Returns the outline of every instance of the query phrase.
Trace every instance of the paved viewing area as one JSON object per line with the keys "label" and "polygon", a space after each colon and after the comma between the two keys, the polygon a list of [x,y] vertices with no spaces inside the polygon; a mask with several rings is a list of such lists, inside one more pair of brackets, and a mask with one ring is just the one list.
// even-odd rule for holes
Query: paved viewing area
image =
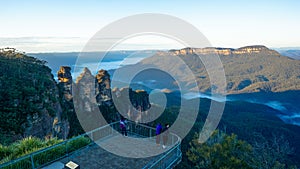
{"label": "paved viewing area", "polygon": [[[35,169],[39,168],[48,169],[63,169],[65,165],[72,161],[73,162],[73,166],[79,165],[82,168],[94,169],[103,168],[111,169],[120,168],[136,169],[161,168],[171,168],[178,164],[181,160],[182,155],[180,147],[181,143],[181,139],[177,135],[170,132],[167,136],[168,140],[166,143],[167,147],[163,149],[162,145],[156,145],[155,128],[130,121],[128,124],[128,138],[119,133],[119,122],[114,122],[100,127],[76,137],[38,151],[0,165],[6,169],[24,169],[22,168]],[[95,142],[91,142],[73,150],[71,145],[87,139],[97,140]]]}
{"label": "paved viewing area", "polygon": [[[142,154],[137,154],[137,152],[129,151],[133,149],[132,145],[140,146],[134,148],[146,149],[150,152],[143,152],[146,154],[155,151],[156,153],[160,153],[171,148],[163,149],[161,145],[159,146],[155,145],[155,140],[151,139],[148,139],[149,141],[127,137],[122,136],[118,135],[106,139],[100,140],[96,143],[77,152],[72,155],[52,164],[48,166],[44,167],[44,169],[54,169],[63,168],[65,164],[71,161],[75,162],[75,163],[80,165],[81,168],[98,169],[99,167],[109,169],[122,168],[127,169],[143,168],[149,163],[162,157],[164,155],[158,155],[153,157],[143,158],[128,158],[116,155],[105,150],[98,145],[104,145],[114,149],[118,149],[122,152],[129,152],[133,153],[129,156],[139,156]],[[125,144],[129,142],[124,140],[130,140],[131,144]]]}
{"label": "paved viewing area", "polygon": [[[167,148],[163,149],[162,145],[157,145],[154,137],[148,137],[154,135],[155,129],[141,124],[129,123],[130,129],[128,133],[130,137],[126,137],[115,131],[110,132],[110,134],[105,134],[104,137],[99,138],[96,142],[89,146],[77,151],[71,155],[44,167],[44,169],[54,169],[63,168],[65,164],[71,161],[77,164],[82,168],[96,169],[101,168],[115,169],[116,168],[132,169],[147,168],[171,168],[181,161],[180,138],[174,134],[170,134],[167,144]],[[90,137],[95,137],[111,131],[107,126],[96,130],[90,133]],[[118,123],[113,123],[112,126],[118,126]]]}

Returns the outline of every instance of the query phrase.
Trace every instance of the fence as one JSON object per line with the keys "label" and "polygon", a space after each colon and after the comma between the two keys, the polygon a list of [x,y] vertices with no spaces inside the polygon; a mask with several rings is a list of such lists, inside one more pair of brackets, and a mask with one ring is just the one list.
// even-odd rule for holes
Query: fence
{"label": "fence", "polygon": [[[0,169],[34,169],[43,167],[61,159],[67,157],[71,155],[75,152],[88,146],[95,143],[91,140],[99,140],[104,139],[111,136],[119,130],[119,122],[115,122],[110,124],[103,126],[91,131],[58,144],[49,147],[35,152],[24,156],[0,165]],[[171,133],[168,145],[169,143],[173,147],[162,155],[159,156],[145,166],[144,168],[169,168],[175,165],[181,161],[181,153],[180,146],[181,142],[180,138],[176,135]],[[134,135],[140,137],[151,137],[155,136],[155,128],[150,127],[146,125],[135,123],[130,121],[126,124],[129,126],[128,131],[129,135]]]}
{"label": "fence", "polygon": [[[181,150],[181,140],[178,136],[173,133],[170,133],[168,137],[169,137],[167,145],[169,145],[173,147],[171,148],[162,155],[160,155],[152,160],[145,166],[144,165],[143,169],[166,169],[174,167],[174,166],[180,162],[181,162],[182,155]],[[140,137],[154,137],[155,135],[156,129],[143,124],[135,123],[130,121],[128,124],[129,129],[128,129],[130,134],[139,136]]]}

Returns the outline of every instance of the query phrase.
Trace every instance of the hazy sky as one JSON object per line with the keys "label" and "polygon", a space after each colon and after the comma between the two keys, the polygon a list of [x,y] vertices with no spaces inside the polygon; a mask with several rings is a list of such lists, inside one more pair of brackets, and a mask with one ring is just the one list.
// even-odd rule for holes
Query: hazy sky
{"label": "hazy sky", "polygon": [[[236,1],[219,1],[215,0],[199,1],[181,1],[171,0],[149,1],[133,0],[105,1],[96,0],[92,1],[84,0],[73,1],[52,0],[47,2],[39,0],[15,1],[7,1],[0,1],[0,47],[14,47],[27,52],[54,51],[80,51],[89,38],[93,36],[96,32],[106,25],[123,17],[143,13],[160,13],[167,14],[181,18],[197,27],[209,40],[213,46],[224,47],[237,47],[249,45],[261,44],[270,47],[300,47],[300,0],[275,0],[264,1],[260,0]],[[158,47],[165,48],[169,42],[166,40],[164,45],[152,45],[152,49]],[[133,42],[130,47],[135,47]],[[137,44],[142,44],[136,40]]]}

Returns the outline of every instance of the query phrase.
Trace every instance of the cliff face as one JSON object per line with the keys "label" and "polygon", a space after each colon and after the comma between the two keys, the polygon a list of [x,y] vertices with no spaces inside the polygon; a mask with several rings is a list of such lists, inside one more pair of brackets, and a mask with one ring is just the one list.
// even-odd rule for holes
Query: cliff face
{"label": "cliff face", "polygon": [[95,78],[96,90],[96,98],[99,105],[106,105],[111,106],[112,102],[111,87],[111,83],[110,76],[106,70],[99,70]]}
{"label": "cliff face", "polygon": [[77,110],[91,112],[94,108],[95,103],[96,105],[95,94],[95,77],[93,76],[88,68],[84,68],[83,72],[77,77],[75,85],[76,90],[75,91],[77,98],[80,98],[80,102],[76,102],[78,103],[74,106],[77,106]]}
{"label": "cliff face", "polygon": [[1,142],[6,142],[8,143],[24,137],[33,136],[42,138],[56,136],[60,138],[65,138],[68,134],[68,122],[62,118],[62,111],[59,99],[59,94],[57,86],[50,69],[44,65],[45,62],[18,52],[12,49],[7,49],[0,52],[0,98],[0,132]]}
{"label": "cliff face", "polygon": [[130,88],[129,93],[130,100],[133,106],[136,107],[137,110],[144,111],[148,110],[151,106],[149,100],[149,95],[146,91],[142,90],[138,90],[134,91],[131,89]]}
{"label": "cliff face", "polygon": [[69,101],[72,99],[72,84],[73,82],[71,74],[71,68],[67,66],[61,66],[59,72],[58,70],[57,75],[59,83],[60,88],[64,89],[63,90],[63,94],[62,96],[64,100]]}
{"label": "cliff face", "polygon": [[68,137],[71,137],[83,133],[83,130],[77,118],[77,117],[74,106],[72,91],[72,88],[74,85],[71,74],[71,68],[67,66],[61,66],[59,71],[57,73],[59,84],[58,82],[59,92],[60,102],[62,107],[62,111],[65,119],[67,119],[70,125],[69,126],[69,133]]}
{"label": "cliff face", "polygon": [[223,56],[235,55],[250,54],[263,53],[269,55],[280,55],[279,53],[273,50],[271,50],[264,46],[258,45],[254,46],[250,46],[242,47],[237,49],[227,48],[216,48],[212,47],[204,48],[186,48],[178,50],[170,50],[169,53],[173,55],[181,55],[196,54],[203,55],[212,54],[225,55]]}

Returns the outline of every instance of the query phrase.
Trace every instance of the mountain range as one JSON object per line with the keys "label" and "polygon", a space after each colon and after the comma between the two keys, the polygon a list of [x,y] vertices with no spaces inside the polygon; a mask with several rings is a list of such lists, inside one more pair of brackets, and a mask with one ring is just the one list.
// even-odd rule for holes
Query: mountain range
{"label": "mountain range", "polygon": [[[131,72],[138,67],[144,65],[150,65],[154,63],[161,67],[171,64],[173,58],[178,57],[184,61],[191,69],[196,79],[200,92],[207,93],[211,91],[212,87],[210,83],[210,78],[200,58],[203,57],[219,57],[223,65],[226,79],[226,84],[227,94],[234,94],[260,92],[282,92],[292,90],[300,90],[300,61],[292,58],[283,56],[279,53],[264,46],[247,46],[236,49],[228,48],[186,48],[178,50],[173,50],[157,52],[154,56],[144,59],[135,66],[125,66],[119,69],[123,72]],[[161,78],[153,79],[153,77],[161,77],[162,71],[160,72],[156,70],[147,70],[148,73],[144,71],[142,76],[136,75],[137,82],[141,81],[158,80],[165,85],[163,86],[158,84],[152,87],[159,88],[167,88],[171,90],[176,90],[176,85],[172,79]],[[193,79],[193,77],[187,75],[184,79],[182,83],[188,85]],[[180,74],[180,69],[176,70],[172,70],[176,73]],[[166,57],[163,60],[162,57]],[[164,82],[168,80],[170,82]],[[164,84],[170,84],[167,86]]]}
{"label": "mountain range", "polygon": [[287,56],[297,60],[300,60],[300,50],[298,49],[291,49],[287,50],[279,50],[280,54],[284,55],[282,56]]}

